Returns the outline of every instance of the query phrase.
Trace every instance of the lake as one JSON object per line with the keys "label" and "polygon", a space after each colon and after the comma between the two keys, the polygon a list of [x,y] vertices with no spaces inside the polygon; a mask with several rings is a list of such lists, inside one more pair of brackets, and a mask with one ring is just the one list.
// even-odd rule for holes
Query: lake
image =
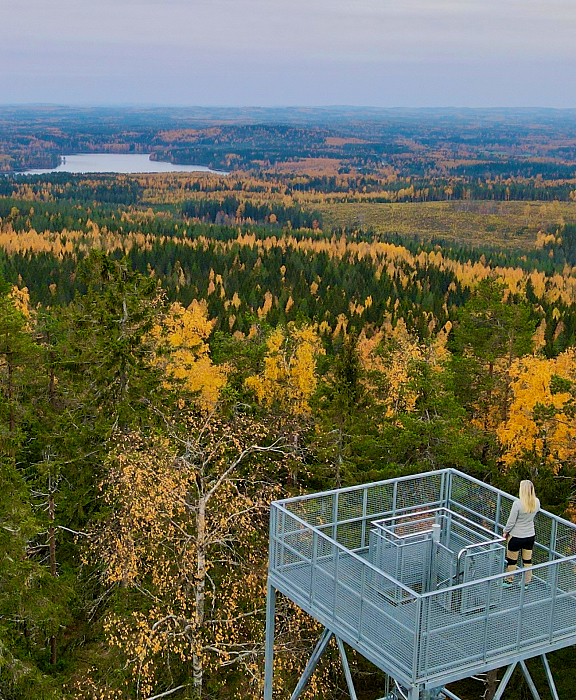
{"label": "lake", "polygon": [[222,171],[215,171],[201,165],[177,165],[170,163],[150,160],[150,154],[129,154],[92,153],[84,154],[66,155],[58,167],[51,169],[34,169],[26,171],[21,174],[31,174],[35,175],[61,172],[74,173],[157,173],[180,172],[207,172],[223,174],[228,174]]}

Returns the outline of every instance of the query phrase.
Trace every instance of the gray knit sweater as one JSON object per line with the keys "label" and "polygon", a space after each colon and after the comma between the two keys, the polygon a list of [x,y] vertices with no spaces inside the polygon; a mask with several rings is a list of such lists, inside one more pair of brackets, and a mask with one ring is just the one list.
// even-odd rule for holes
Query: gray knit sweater
{"label": "gray knit sweater", "polygon": [[523,538],[530,537],[535,535],[534,523],[534,519],[540,507],[540,501],[536,498],[536,511],[529,513],[524,512],[520,499],[516,499],[513,504],[510,515],[504,528],[504,534],[509,534],[513,537]]}

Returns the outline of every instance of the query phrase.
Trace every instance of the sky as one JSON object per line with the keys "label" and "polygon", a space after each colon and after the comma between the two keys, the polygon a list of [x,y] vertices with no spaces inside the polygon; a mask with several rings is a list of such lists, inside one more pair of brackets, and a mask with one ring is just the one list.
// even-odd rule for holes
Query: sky
{"label": "sky", "polygon": [[225,106],[313,106],[344,105],[387,107],[576,107],[576,0],[321,0],[35,0],[0,0],[0,104],[34,103],[104,105],[139,104]]}

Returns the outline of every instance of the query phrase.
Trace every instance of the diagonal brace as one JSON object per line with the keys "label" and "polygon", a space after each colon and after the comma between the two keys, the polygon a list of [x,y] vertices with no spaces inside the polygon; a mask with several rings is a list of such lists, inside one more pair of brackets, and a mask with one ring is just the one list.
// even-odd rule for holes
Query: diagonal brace
{"label": "diagonal brace", "polygon": [[546,674],[553,700],[559,700],[559,696],[557,690],[547,658],[545,654],[542,654],[541,658]]}
{"label": "diagonal brace", "polygon": [[343,642],[337,635],[335,638],[337,643],[341,658],[345,676],[349,691],[351,700],[357,700],[357,697],[353,683],[349,665]]}
{"label": "diagonal brace", "polygon": [[531,677],[525,662],[523,659],[520,663],[522,672],[533,696],[534,700],[541,700],[535,685]]}
{"label": "diagonal brace", "polygon": [[512,675],[517,665],[517,661],[509,665],[500,683],[497,691],[494,696],[493,700],[501,700]]}
{"label": "diagonal brace", "polygon": [[291,697],[291,700],[297,700],[301,694],[312,675],[329,642],[333,635],[333,634],[330,630],[326,628],[320,637],[318,642],[306,667]]}

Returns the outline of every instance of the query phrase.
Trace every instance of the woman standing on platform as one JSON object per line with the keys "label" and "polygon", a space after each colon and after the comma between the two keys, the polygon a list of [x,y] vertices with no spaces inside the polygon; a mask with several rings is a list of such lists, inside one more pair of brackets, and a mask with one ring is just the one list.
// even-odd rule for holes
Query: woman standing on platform
{"label": "woman standing on platform", "polygon": [[[535,538],[534,519],[540,508],[540,502],[535,493],[533,483],[527,479],[520,482],[519,498],[514,501],[509,517],[503,532],[507,542],[507,551],[506,555],[507,565],[507,572],[512,572],[516,570],[520,551],[522,551],[522,557],[523,567],[527,569],[532,566],[532,554]],[[504,588],[514,585],[514,577],[509,577],[504,580]],[[529,570],[525,574],[525,584],[530,583],[533,573]]]}

